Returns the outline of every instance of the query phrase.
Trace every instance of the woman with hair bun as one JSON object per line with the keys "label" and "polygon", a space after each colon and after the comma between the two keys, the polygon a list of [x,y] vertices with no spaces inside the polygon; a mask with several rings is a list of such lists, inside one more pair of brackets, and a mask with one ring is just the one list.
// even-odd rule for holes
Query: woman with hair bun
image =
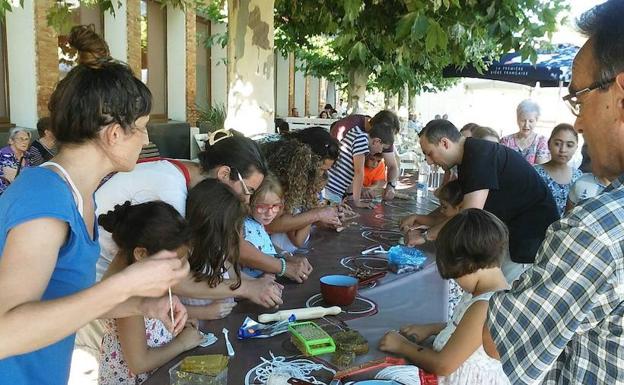
{"label": "woman with hair bun", "polygon": [[[40,167],[25,169],[17,180],[0,197],[0,327],[0,370],[3,384],[67,384],[75,330],[97,317],[112,318],[143,314],[163,321],[169,330],[177,333],[185,326],[186,310],[175,297],[174,302],[175,321],[173,325],[169,316],[169,299],[162,294],[188,274],[189,262],[179,259],[173,252],[161,251],[95,285],[95,265],[99,254],[98,235],[93,195],[103,177],[112,172],[133,170],[143,145],[149,141],[146,129],[151,107],[151,93],[126,65],[110,58],[107,45],[90,27],[78,26],[71,30],[69,42],[79,53],[79,62],[56,87],[49,102],[52,131],[60,146],[58,154],[49,162]],[[145,299],[141,297],[160,297],[156,299]]]}

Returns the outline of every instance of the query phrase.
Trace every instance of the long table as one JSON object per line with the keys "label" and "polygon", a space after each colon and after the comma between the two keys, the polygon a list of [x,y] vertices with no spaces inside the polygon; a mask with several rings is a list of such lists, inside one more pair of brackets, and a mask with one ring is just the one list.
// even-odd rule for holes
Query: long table
{"label": "long table", "polygon": [[[397,201],[380,203],[372,210],[358,210],[360,216],[351,222],[342,233],[326,230],[315,230],[308,248],[303,251],[315,269],[306,282],[299,284],[286,280],[280,280],[284,285],[282,310],[310,306],[323,305],[320,295],[319,277],[329,274],[349,274],[354,266],[371,266],[378,269],[383,263],[383,253],[367,259],[361,256],[361,251],[380,244],[386,249],[398,242],[398,220],[410,212],[427,213],[436,206],[428,196],[412,201]],[[398,275],[389,273],[373,287],[361,289],[357,295],[363,298],[336,317],[326,317],[325,322],[346,325],[357,330],[369,340],[369,354],[357,357],[356,363],[387,356],[377,349],[379,340],[387,330],[409,323],[422,323],[443,322],[447,321],[448,288],[447,281],[442,280],[436,270],[433,249],[422,249],[428,257],[427,263],[421,271]],[[235,335],[246,316],[256,319],[259,314],[273,312],[247,301],[241,301],[226,319],[200,322],[200,329],[205,332],[213,332],[219,339],[215,344],[205,348],[199,347],[183,353],[156,371],[144,384],[149,385],[169,385],[169,369],[185,356],[205,354],[227,354],[222,329],[228,327],[230,339],[236,353],[229,363],[228,384],[235,385],[245,384],[246,373],[261,362],[260,357],[270,358],[269,351],[276,355],[287,356],[295,354],[287,332],[270,338],[238,340]]]}

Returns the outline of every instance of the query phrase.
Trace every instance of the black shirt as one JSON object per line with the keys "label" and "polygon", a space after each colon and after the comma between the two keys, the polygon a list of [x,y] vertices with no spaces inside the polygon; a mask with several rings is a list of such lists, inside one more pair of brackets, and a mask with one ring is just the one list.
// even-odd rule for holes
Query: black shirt
{"label": "black shirt", "polygon": [[544,239],[546,230],[550,224],[559,219],[555,201],[550,191],[532,166],[517,152],[500,144],[478,139],[466,138],[462,162],[458,167],[458,179],[464,194],[488,188],[489,192],[484,208],[495,215],[508,226],[510,237],[509,247],[511,260],[518,263],[533,263],[539,247]]}

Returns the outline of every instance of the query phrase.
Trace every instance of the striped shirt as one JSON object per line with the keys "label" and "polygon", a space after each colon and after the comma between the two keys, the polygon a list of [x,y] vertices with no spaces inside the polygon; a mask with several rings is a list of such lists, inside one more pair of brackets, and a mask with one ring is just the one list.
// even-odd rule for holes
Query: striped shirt
{"label": "striped shirt", "polygon": [[500,354],[503,368],[512,384],[621,384],[624,378],[624,245],[624,175],[609,186],[603,194],[583,202],[559,221],[550,226],[533,266],[523,273],[510,291],[496,293],[490,301],[487,324]]}
{"label": "striped shirt", "polygon": [[354,173],[354,162],[353,157],[357,155],[365,155],[369,153],[369,142],[368,135],[360,128],[356,126],[347,133],[340,143],[340,155],[338,160],[333,168],[329,170],[329,177],[326,188],[330,191],[339,196],[343,196],[353,181]]}

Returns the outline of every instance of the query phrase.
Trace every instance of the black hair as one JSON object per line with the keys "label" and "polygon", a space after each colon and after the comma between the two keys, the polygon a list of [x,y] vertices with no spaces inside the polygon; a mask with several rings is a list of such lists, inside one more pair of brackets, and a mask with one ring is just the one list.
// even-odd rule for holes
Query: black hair
{"label": "black hair", "polygon": [[50,117],[43,117],[38,120],[36,127],[40,138],[42,138],[45,136],[45,132],[46,130],[50,130],[51,126],[51,121]]}
{"label": "black hair", "polygon": [[567,131],[571,133],[575,138],[578,143],[578,134],[572,125],[565,123],[561,123],[554,127],[548,140],[549,143],[555,135],[562,131]]}
{"label": "black hair", "polygon": [[371,125],[371,129],[367,132],[372,141],[372,139],[376,138],[380,139],[383,144],[390,145],[394,144],[394,136],[395,134],[394,127],[388,124],[384,123],[382,124]]}
{"label": "black hair", "polygon": [[463,195],[460,184],[458,180],[453,180],[448,182],[441,187],[438,193],[439,200],[443,200],[449,203],[454,207],[456,207],[463,202]]}
{"label": "black hair", "polygon": [[462,136],[456,126],[451,122],[447,120],[441,119],[435,119],[428,122],[418,135],[421,137],[425,137],[429,143],[436,145],[440,142],[442,138],[446,138],[450,140],[455,143],[459,141]]}
{"label": "black hair", "polygon": [[290,133],[288,137],[299,141],[309,146],[314,153],[321,158],[321,160],[329,159],[337,161],[340,153],[340,145],[337,139],[336,139],[328,132],[324,128],[317,126],[310,127]]}
{"label": "black hair", "polygon": [[125,257],[128,265],[134,263],[134,249],[138,247],[144,247],[150,255],[162,250],[174,250],[181,246],[189,243],[191,236],[190,229],[183,217],[169,204],[161,201],[154,201],[132,205],[129,200],[120,205],[116,205],[114,209],[98,216],[98,222],[100,226],[112,234],[113,239]]}
{"label": "black hair", "polygon": [[276,118],[275,121],[276,133],[282,134],[290,132],[289,123],[284,120],[280,118]]}
{"label": "black hair", "polygon": [[597,70],[594,76],[596,76],[596,81],[606,81],[613,78],[618,74],[624,71],[624,41],[621,39],[624,34],[624,23],[621,22],[624,18],[624,2],[620,0],[609,0],[602,4],[596,6],[583,14],[577,22],[578,27],[582,33],[591,39],[595,65]]}
{"label": "black hair", "polygon": [[126,130],[131,131],[136,120],[141,117],[148,116],[151,110],[152,96],[146,85],[139,79],[135,77],[128,66],[111,58],[106,42],[94,32],[94,26],[79,25],[72,28],[69,37],[69,44],[78,51],[78,64],[57,85],[50,98],[48,105],[50,111],[51,129],[56,139],[60,144],[69,143],[79,144],[96,138],[101,128],[116,123]]}
{"label": "black hair", "polygon": [[471,208],[462,211],[449,220],[440,231],[435,243],[436,249],[436,261],[439,272],[442,278],[447,279],[458,278],[484,268],[499,267],[503,257],[508,254],[508,243],[509,233],[504,223],[494,215],[484,210]]}
{"label": "black hair", "polygon": [[247,207],[231,188],[215,179],[205,179],[192,188],[188,193],[186,208],[186,217],[191,229],[192,238],[191,242],[192,250],[189,260],[191,270],[196,282],[206,281],[210,287],[215,287],[223,281],[223,275],[227,271],[226,260],[233,266],[237,281],[230,288],[234,290],[241,286],[241,278],[239,258],[240,237],[244,218],[248,214]]}
{"label": "black hair", "polygon": [[[215,142],[211,145],[205,141],[205,149],[198,154],[199,161],[202,169],[207,172],[216,167],[225,165],[239,172],[243,178],[247,178],[255,171],[265,175],[268,170],[265,160],[256,142],[248,138],[238,134],[234,134],[224,138],[215,137]],[[237,172],[230,172],[230,179],[234,181],[237,180]]]}
{"label": "black hair", "polygon": [[[379,127],[389,127],[394,135],[398,134],[400,130],[400,123],[397,115],[393,112],[389,110],[382,110],[370,119],[370,124],[371,128]],[[392,144],[390,143],[383,142],[386,144]]]}

